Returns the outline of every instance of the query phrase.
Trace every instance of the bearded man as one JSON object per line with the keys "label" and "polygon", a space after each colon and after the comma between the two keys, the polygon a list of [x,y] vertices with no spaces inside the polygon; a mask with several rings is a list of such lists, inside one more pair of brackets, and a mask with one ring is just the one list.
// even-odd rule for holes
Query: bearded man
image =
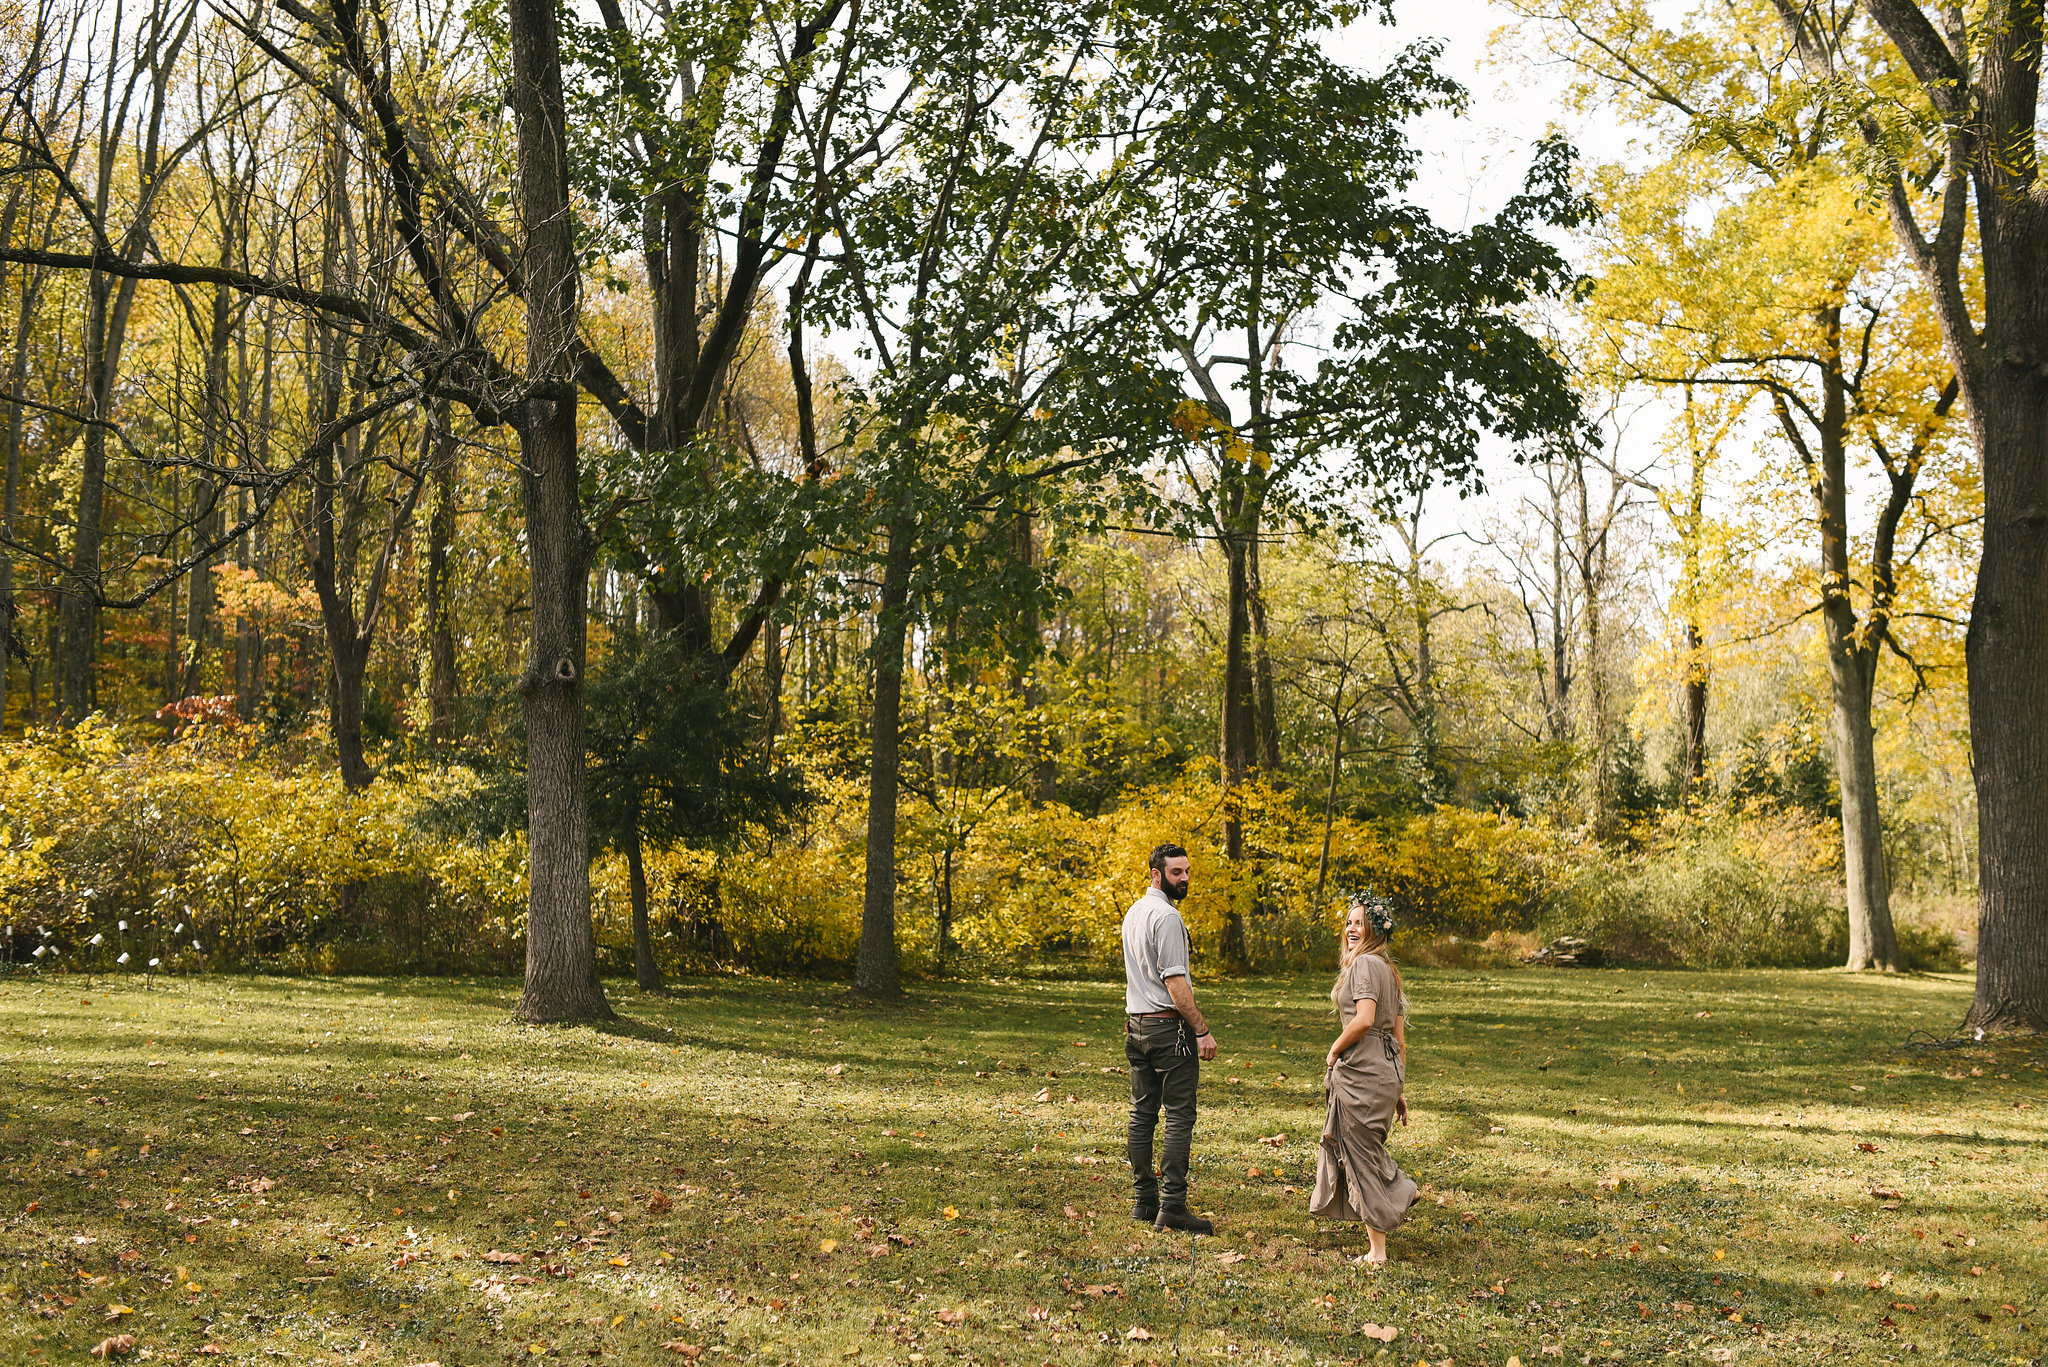
{"label": "bearded man", "polygon": [[[1135,1189],[1133,1219],[1152,1223],[1155,1229],[1213,1234],[1213,1222],[1190,1212],[1187,1202],[1188,1165],[1194,1128],[1200,1062],[1215,1059],[1219,1046],[1195,1001],[1189,975],[1189,934],[1177,907],[1190,888],[1191,862],[1186,849],[1172,843],[1156,846],[1149,857],[1150,886],[1126,913],[1122,923],[1122,944],[1126,976],[1126,1047],[1132,1098],[1126,1147]],[[1157,1177],[1153,1165],[1154,1136],[1162,1108],[1167,1118]]]}

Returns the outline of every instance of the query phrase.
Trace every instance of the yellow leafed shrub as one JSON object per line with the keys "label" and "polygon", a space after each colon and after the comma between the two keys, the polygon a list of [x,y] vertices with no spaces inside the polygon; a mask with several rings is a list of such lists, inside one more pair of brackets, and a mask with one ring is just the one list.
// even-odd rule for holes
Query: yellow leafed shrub
{"label": "yellow leafed shrub", "polygon": [[47,930],[60,955],[82,966],[111,967],[122,952],[136,970],[155,957],[165,969],[264,962],[285,968],[391,970],[511,969],[519,962],[526,899],[524,841],[516,836],[481,846],[425,837],[410,820],[422,796],[466,777],[459,772],[412,776],[349,795],[330,769],[273,768],[190,744],[126,746],[112,729],[90,721],[68,733],[40,733],[0,748],[0,900],[19,937]]}
{"label": "yellow leafed shrub", "polygon": [[[1146,885],[1149,849],[1176,841],[1194,854],[1194,888],[1183,909],[1206,973],[1235,957],[1255,971],[1331,963],[1345,894],[1370,884],[1397,907],[1398,945],[1448,936],[1475,942],[1504,931],[1583,934],[1618,962],[1716,965],[1825,963],[1843,943],[1833,831],[1797,813],[1673,814],[1618,848],[1504,815],[1450,809],[1370,823],[1337,818],[1320,896],[1322,813],[1287,792],[1252,782],[1235,793],[1242,859],[1226,858],[1226,800],[1210,766],[1196,764],[1170,784],[1132,791],[1095,817],[1007,792],[953,790],[905,803],[898,830],[897,940],[906,973],[1031,965],[1107,974],[1119,964],[1121,916]],[[466,769],[390,769],[364,793],[347,794],[329,768],[262,763],[226,743],[135,744],[92,722],[64,735],[40,734],[0,748],[0,904],[15,927],[14,962],[47,940],[57,964],[108,969],[126,951],[129,969],[261,966],[300,971],[518,972],[523,964],[526,874],[523,836],[473,843],[422,824],[421,812],[476,781]],[[866,819],[864,783],[832,777],[813,780],[820,799],[793,831],[755,834],[722,852],[649,849],[650,920],[657,957],[669,971],[715,967],[764,972],[842,972],[854,962],[861,932]],[[605,854],[592,864],[593,920],[606,972],[631,971],[631,906],[624,860]]]}

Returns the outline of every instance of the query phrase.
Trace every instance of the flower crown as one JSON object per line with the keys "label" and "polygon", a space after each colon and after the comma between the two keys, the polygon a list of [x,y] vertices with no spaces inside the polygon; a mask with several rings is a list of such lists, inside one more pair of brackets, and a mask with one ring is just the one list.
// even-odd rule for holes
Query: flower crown
{"label": "flower crown", "polygon": [[1347,901],[1347,908],[1357,908],[1363,910],[1367,928],[1380,938],[1390,937],[1394,926],[1394,908],[1390,899],[1369,886],[1352,894]]}

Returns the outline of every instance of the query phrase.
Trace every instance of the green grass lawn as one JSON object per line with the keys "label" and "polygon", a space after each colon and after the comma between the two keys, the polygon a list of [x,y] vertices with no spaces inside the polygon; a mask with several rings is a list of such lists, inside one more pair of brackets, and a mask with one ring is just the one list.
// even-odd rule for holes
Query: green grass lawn
{"label": "green grass lawn", "polygon": [[718,980],[650,998],[615,988],[623,1023],[609,1030],[512,1027],[515,983],[470,981],[53,978],[1,981],[0,1363],[77,1362],[108,1336],[133,1335],[128,1360],[414,1364],[757,1361],[765,1364],[1132,1363],[1194,1358],[1394,1364],[1694,1361],[2032,1361],[2048,1327],[2048,1049],[2036,1043],[1915,1050],[1910,1032],[1946,1034],[1968,1005],[1966,980],[1814,974],[1412,971],[1411,1126],[1392,1145],[1425,1192],[1383,1273],[1361,1266],[1362,1232],[1314,1224],[1305,1212],[1321,1118],[1320,1061],[1334,1027],[1323,978],[1201,985],[1224,1054],[1204,1071],[1192,1200],[1220,1221],[1216,1238],[1159,1235],[1128,1220],[1118,986],[1012,980],[924,985],[900,1008],[856,1006],[836,984]]}

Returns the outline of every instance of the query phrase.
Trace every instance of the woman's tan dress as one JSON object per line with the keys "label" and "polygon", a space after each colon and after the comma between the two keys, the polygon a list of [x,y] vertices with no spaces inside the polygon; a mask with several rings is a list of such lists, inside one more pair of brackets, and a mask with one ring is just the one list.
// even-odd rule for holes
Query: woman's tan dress
{"label": "woman's tan dress", "polygon": [[1390,1159],[1385,1142],[1404,1083],[1404,1069],[1392,1031],[1403,1007],[1391,967],[1376,955],[1361,954],[1347,972],[1338,998],[1342,1024],[1348,1029],[1363,999],[1378,1002],[1374,1026],[1342,1056],[1326,1077],[1327,1117],[1321,1139],[1311,1213],[1326,1218],[1361,1222],[1383,1232],[1399,1226],[1417,1195],[1417,1185]]}

